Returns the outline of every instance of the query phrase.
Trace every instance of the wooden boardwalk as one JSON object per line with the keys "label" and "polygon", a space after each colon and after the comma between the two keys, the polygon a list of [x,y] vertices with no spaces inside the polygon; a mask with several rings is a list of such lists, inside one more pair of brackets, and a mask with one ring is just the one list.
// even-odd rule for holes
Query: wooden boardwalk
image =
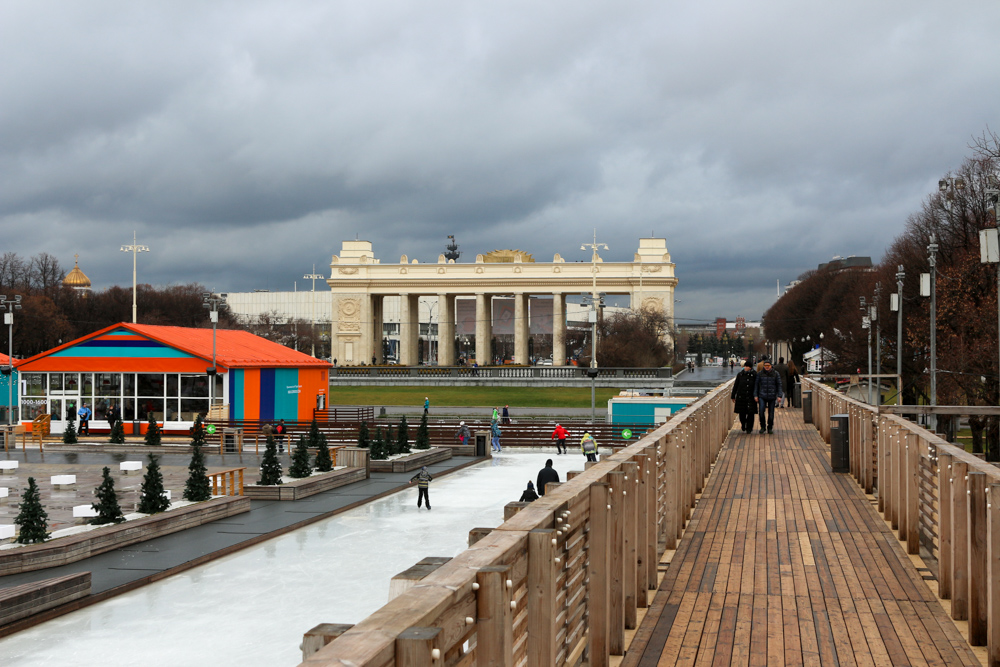
{"label": "wooden boardwalk", "polygon": [[803,425],[799,410],[778,410],[775,435],[745,434],[735,428],[730,434],[682,540],[622,664],[626,666],[681,665],[979,665],[978,660],[853,478],[831,473],[828,448],[812,425]]}

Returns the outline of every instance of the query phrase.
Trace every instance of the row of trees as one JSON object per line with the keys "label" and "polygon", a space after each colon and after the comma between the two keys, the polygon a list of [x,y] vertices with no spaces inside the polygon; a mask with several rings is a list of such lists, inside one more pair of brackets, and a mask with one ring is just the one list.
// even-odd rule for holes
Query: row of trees
{"label": "row of trees", "polygon": [[[908,218],[903,232],[888,248],[881,262],[870,270],[840,270],[835,266],[807,273],[763,315],[768,339],[791,341],[796,360],[822,338],[834,372],[850,372],[867,367],[868,331],[862,327],[861,296],[878,307],[880,337],[872,330],[873,344],[881,348],[883,371],[894,372],[899,359],[904,380],[903,403],[928,402],[930,336],[929,299],[919,294],[919,274],[930,272],[929,250],[932,234],[937,242],[937,398],[939,404],[965,405],[997,405],[1000,398],[1000,365],[998,361],[997,298],[997,266],[980,262],[979,230],[997,225],[993,194],[1000,165],[1000,141],[994,133],[987,133],[973,143],[974,154],[957,170],[942,177],[940,190],[927,198],[919,210]],[[974,451],[984,451],[984,432],[988,441],[987,453],[992,460],[1000,460],[1000,444],[996,419],[971,418]],[[897,291],[897,271],[904,272],[902,296],[903,338],[897,345],[895,313],[890,313],[890,294]]]}
{"label": "row of trees", "polygon": [[[367,421],[362,421],[359,427],[357,446],[368,449],[372,460],[384,460],[397,455],[411,452],[409,429],[405,416],[403,416],[394,435],[392,427],[387,426],[385,433],[379,425],[373,438],[370,432]],[[430,447],[427,411],[422,416],[412,448],[423,450]]]}

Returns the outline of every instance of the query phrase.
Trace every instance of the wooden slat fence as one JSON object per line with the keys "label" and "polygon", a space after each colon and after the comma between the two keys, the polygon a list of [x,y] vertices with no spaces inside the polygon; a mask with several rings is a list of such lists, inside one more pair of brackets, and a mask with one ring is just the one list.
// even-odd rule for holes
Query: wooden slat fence
{"label": "wooden slat fence", "polygon": [[557,485],[461,553],[301,663],[313,667],[350,664],[360,666],[420,665],[607,666],[611,655],[623,655],[626,629],[637,627],[637,608],[646,604],[645,591],[656,589],[658,560],[666,548],[675,548],[694,502],[733,422],[729,382],[677,414],[662,427]]}
{"label": "wooden slat fence", "polygon": [[[852,426],[856,420],[865,434],[869,423],[874,424],[873,452],[875,464],[871,468],[867,458],[856,468],[852,463],[852,473],[860,484],[873,477],[878,488],[878,507],[911,554],[919,554],[922,546],[937,568],[938,596],[952,601],[952,619],[969,621],[968,640],[972,646],[988,646],[989,665],[1000,665],[1000,469],[953,445],[923,428],[894,414],[881,413],[875,408],[841,396],[825,385],[806,379],[803,387],[812,390],[814,424],[829,443],[830,415],[850,413]],[[863,456],[866,445],[851,444],[851,454],[859,450]]]}

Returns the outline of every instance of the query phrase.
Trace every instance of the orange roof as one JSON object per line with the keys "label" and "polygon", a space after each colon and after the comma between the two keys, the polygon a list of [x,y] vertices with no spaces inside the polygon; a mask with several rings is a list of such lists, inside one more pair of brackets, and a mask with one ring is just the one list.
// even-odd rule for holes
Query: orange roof
{"label": "orange roof", "polygon": [[1,353],[0,354],[0,364],[4,365],[8,364],[9,356],[5,354]]}
{"label": "orange roof", "polygon": [[[300,367],[330,368],[331,364],[245,331],[237,330],[218,329],[216,333],[216,360],[218,366],[239,368],[248,367],[270,368],[279,367]],[[213,329],[121,323],[106,328],[14,364],[20,366],[35,361],[60,350],[72,347],[84,341],[118,329],[125,329],[210,362],[212,358]]]}

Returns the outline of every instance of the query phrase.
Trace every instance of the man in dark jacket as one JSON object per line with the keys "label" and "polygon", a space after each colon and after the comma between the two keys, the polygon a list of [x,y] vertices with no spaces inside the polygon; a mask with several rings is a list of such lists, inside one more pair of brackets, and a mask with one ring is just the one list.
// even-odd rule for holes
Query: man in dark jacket
{"label": "man in dark jacket", "polygon": [[775,403],[780,404],[783,394],[780,374],[772,368],[770,360],[764,360],[763,365],[763,370],[757,374],[754,391],[754,397],[759,408],[760,430],[761,434],[765,433],[765,410],[767,415],[766,426],[766,433],[773,433]]}
{"label": "man in dark jacket", "polygon": [[558,483],[560,482],[560,478],[558,472],[554,470],[552,460],[548,459],[545,466],[538,474],[536,481],[536,486],[538,494],[544,497],[546,490],[546,484],[551,482]]}
{"label": "man in dark jacket", "polygon": [[417,507],[420,508],[422,501],[426,501],[427,510],[431,510],[429,495],[429,483],[433,480],[433,476],[427,471],[426,467],[422,467],[419,473],[410,479],[410,483],[418,483],[418,496]]}
{"label": "man in dark jacket", "polygon": [[734,412],[738,414],[741,422],[741,430],[747,433],[752,433],[757,410],[757,406],[754,400],[754,390],[757,374],[753,369],[752,363],[748,360],[744,364],[742,369],[736,376],[731,393],[731,399],[734,404]]}

